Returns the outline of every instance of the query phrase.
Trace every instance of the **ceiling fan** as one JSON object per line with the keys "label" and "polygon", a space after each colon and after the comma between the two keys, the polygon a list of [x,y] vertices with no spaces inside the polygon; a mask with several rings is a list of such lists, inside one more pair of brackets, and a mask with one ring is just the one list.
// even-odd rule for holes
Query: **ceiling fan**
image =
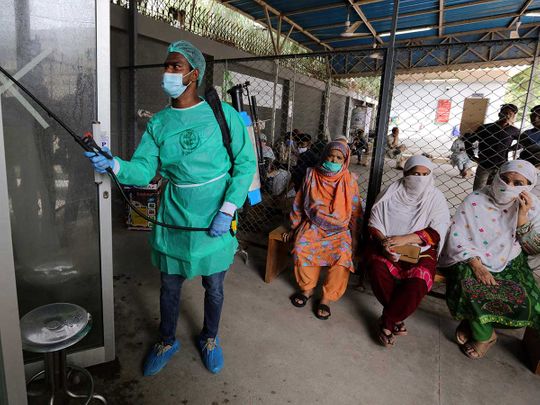
{"label": "ceiling fan", "polygon": [[355,31],[359,28],[362,23],[362,21],[360,20],[355,22],[351,24],[350,17],[350,5],[347,9],[347,18],[344,24],[344,31],[340,33],[340,36],[346,38],[351,38],[365,36],[368,34],[362,33],[356,33]]}
{"label": "ceiling fan", "polygon": [[[346,20],[343,24],[343,31],[339,33],[339,36],[343,38],[357,38],[371,36],[367,33],[356,32],[357,29],[362,25],[362,21],[360,20],[351,23],[350,14],[350,5],[347,8],[347,15]],[[336,36],[335,32],[330,34],[323,34],[318,36],[322,38],[329,37],[334,37]]]}

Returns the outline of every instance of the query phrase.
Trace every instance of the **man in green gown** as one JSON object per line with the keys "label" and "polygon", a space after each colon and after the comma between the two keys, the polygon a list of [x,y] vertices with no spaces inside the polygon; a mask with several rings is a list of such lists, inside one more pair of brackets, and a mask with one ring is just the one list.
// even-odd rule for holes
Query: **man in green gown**
{"label": "man in green gown", "polygon": [[223,354],[217,334],[223,301],[223,283],[226,272],[232,263],[238,244],[236,239],[230,232],[231,222],[237,208],[244,204],[256,167],[254,151],[242,116],[228,104],[222,103],[223,111],[231,133],[231,147],[235,162],[231,173],[231,162],[217,121],[209,104],[198,96],[197,87],[201,84],[205,69],[205,61],[201,52],[187,41],[179,41],[169,45],[162,85],[164,91],[171,99],[171,105],[152,116],[131,161],[126,161],[114,156],[112,160],[86,152],[98,173],[112,168],[122,184],[145,186],[152,180],[158,170],[168,181],[164,188],[158,213],[158,220],[166,223],[190,227],[210,228],[209,232],[176,230],[155,225],[151,237],[152,261],[161,271],[160,309],[161,313],[160,338],[150,351],[144,365],[144,375],[154,375],[160,371],[181,345],[175,337],[181,287],[185,280],[201,275],[205,290],[204,309],[204,324],[198,342],[204,364],[214,374],[223,368]]}

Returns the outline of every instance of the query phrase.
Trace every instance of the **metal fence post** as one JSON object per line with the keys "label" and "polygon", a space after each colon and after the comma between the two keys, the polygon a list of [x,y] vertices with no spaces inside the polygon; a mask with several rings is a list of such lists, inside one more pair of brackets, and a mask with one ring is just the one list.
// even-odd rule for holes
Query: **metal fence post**
{"label": "metal fence post", "polygon": [[326,85],[325,90],[325,108],[324,112],[323,131],[323,137],[327,142],[331,139],[329,132],[329,121],[330,105],[331,99],[332,81],[332,77],[333,76],[329,75]]}
{"label": "metal fence post", "polygon": [[344,112],[344,120],[342,129],[343,135],[347,137],[349,139],[350,122],[351,116],[351,109],[352,101],[350,96],[347,96],[346,98]]}
{"label": "metal fence post", "polygon": [[[289,122],[289,132],[293,133],[292,132],[294,128],[294,107],[295,103],[296,83],[296,68],[297,67],[293,66],[293,72],[292,85],[291,90],[292,88],[291,106],[292,104],[291,112],[291,116]],[[292,148],[288,148],[287,165],[287,170],[290,171],[291,169],[291,156]],[[287,116],[289,109],[289,105],[287,105]]]}
{"label": "metal fence post", "polygon": [[386,51],[383,68],[383,73],[379,99],[376,136],[374,144],[373,159],[371,167],[367,198],[366,203],[366,216],[369,215],[370,210],[380,190],[383,175],[385,147],[388,130],[393,88],[393,84],[395,73],[395,34],[397,29],[397,25],[399,9],[399,0],[394,0],[394,6],[390,41]]}
{"label": "metal fence post", "polygon": [[274,61],[274,71],[273,92],[272,111],[271,120],[270,143],[273,145],[275,141],[275,129],[276,113],[277,93],[277,89],[279,77],[279,60]]}
{"label": "metal fence post", "polygon": [[539,59],[540,49],[540,34],[537,39],[537,43],[531,68],[531,73],[528,85],[523,114],[521,122],[520,131],[523,132],[526,118],[527,114],[527,110],[530,104],[534,98],[534,93],[533,95],[534,88],[535,78],[538,72]]}
{"label": "metal fence post", "polygon": [[136,71],[137,49],[138,21],[137,10],[138,0],[132,0],[129,4],[129,18],[128,41],[129,51],[128,62],[129,66],[128,83],[128,120],[129,124],[128,129],[126,144],[126,150],[122,151],[125,158],[130,157],[134,150],[135,140],[137,129],[137,94]]}

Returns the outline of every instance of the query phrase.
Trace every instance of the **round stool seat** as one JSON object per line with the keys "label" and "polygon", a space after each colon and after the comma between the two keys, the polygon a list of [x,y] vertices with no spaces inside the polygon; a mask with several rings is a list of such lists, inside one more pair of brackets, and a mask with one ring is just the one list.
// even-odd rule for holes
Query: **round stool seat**
{"label": "round stool seat", "polygon": [[45,353],[57,351],[64,349],[73,345],[85,337],[91,328],[92,321],[91,316],[85,309],[77,305],[69,303],[53,303],[36,308],[22,317],[20,322],[22,342],[23,349],[32,352]]}

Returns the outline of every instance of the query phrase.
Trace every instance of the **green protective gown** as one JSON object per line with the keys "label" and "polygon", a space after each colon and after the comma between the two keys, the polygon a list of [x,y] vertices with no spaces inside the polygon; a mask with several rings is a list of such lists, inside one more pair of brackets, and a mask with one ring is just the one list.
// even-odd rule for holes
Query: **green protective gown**
{"label": "green protective gown", "polygon": [[[192,107],[184,109],[166,108],[153,116],[131,160],[127,161],[117,158],[119,165],[118,177],[121,183],[146,187],[159,169],[163,177],[169,180],[164,188],[158,213],[158,220],[171,224],[194,227],[208,227],[224,202],[229,202],[240,208],[245,200],[256,169],[256,160],[246,127],[240,114],[226,103],[221,103],[231,132],[233,154],[235,159],[232,177],[228,174],[231,165],[219,126],[211,109],[206,100]],[[219,237],[210,237],[207,232],[170,229],[155,225],[150,238],[152,249],[152,261],[160,270],[169,274],[177,274],[190,278],[200,275],[206,276],[227,270],[232,263],[238,244],[237,240],[229,233]]]}

